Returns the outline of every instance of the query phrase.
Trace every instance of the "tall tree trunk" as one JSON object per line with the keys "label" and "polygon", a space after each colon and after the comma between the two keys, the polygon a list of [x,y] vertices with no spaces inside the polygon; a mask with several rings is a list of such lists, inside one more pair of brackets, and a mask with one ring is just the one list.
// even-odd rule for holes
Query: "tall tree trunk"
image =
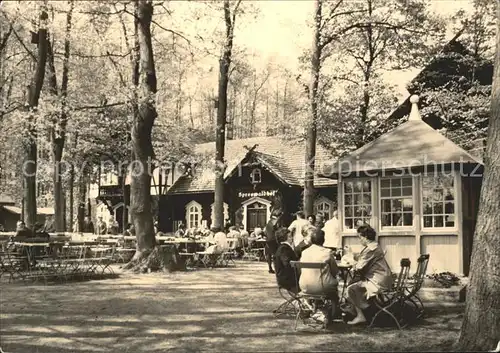
{"label": "tall tree trunk", "polygon": [[497,4],[497,22],[496,53],[491,102],[491,115],[488,130],[487,146],[484,160],[485,164],[478,217],[474,237],[469,284],[467,290],[467,298],[465,315],[461,330],[459,341],[460,348],[466,351],[486,351],[494,349],[500,340],[500,214],[498,210],[500,203],[500,5]]}
{"label": "tall tree trunk", "polygon": [[[70,170],[69,186],[70,192],[69,198],[70,198],[69,202],[70,206],[70,213],[69,217],[70,221],[70,231],[73,231],[74,225],[76,221],[77,227],[77,231],[80,230],[78,221],[79,217],[78,208],[77,209],[76,218],[75,215],[75,174],[76,172],[74,163],[71,163]],[[78,134],[79,133],[75,132],[73,137],[72,142],[73,149],[76,149],[78,142]]]}
{"label": "tall tree trunk", "polygon": [[37,133],[34,120],[33,111],[38,105],[39,99],[45,76],[45,68],[47,57],[48,46],[47,39],[47,22],[48,16],[46,8],[46,3],[43,3],[40,15],[40,26],[38,32],[38,56],[35,70],[32,81],[29,88],[28,105],[29,103],[28,122],[28,133],[24,140],[24,166],[23,170],[24,174],[24,220],[28,228],[33,229],[36,222],[37,210],[37,204],[36,199],[37,195],[36,184],[37,158]]}
{"label": "tall tree trunk", "polygon": [[226,29],[226,36],[222,56],[219,61],[218,105],[216,131],[216,152],[215,163],[216,167],[214,205],[214,218],[212,226],[216,228],[222,228],[224,224],[223,214],[224,192],[224,179],[225,163],[224,159],[225,145],[225,128],[227,116],[227,93],[229,77],[229,69],[231,62],[234,29],[236,12],[240,2],[238,2],[231,15],[231,12],[229,0],[224,0],[224,14]]}
{"label": "tall tree trunk", "polygon": [[140,66],[139,71],[139,81],[138,114],[134,116],[131,132],[131,136],[133,160],[131,168],[130,199],[131,213],[137,237],[137,250],[132,261],[140,259],[149,254],[155,248],[155,237],[153,223],[151,196],[151,177],[149,167],[153,158],[152,131],[157,114],[155,106],[155,95],[157,91],[157,84],[150,27],[152,22],[153,10],[152,0],[137,0],[136,5],[136,16],[138,23],[138,35]]}
{"label": "tall tree trunk", "polygon": [[[74,2],[70,0],[70,8],[67,14],[64,50],[60,96],[61,102],[61,109],[51,130],[51,137],[53,169],[53,183],[54,203],[55,229],[56,233],[61,233],[65,231],[65,216],[64,211],[65,209],[63,193],[63,183],[61,166],[66,136],[67,117],[66,106],[66,101],[69,78],[70,39],[72,20],[72,14],[74,6]],[[49,74],[49,90],[55,97],[59,96],[58,91],[52,43],[48,42]]]}
{"label": "tall tree trunk", "polygon": [[[78,231],[82,232],[84,224],[84,219],[87,212],[86,208],[87,200],[87,180],[89,179],[89,175],[90,171],[85,162],[84,163],[80,173],[80,177],[78,181],[78,216],[77,214],[78,222]],[[91,216],[89,213],[89,217]]]}
{"label": "tall tree trunk", "polygon": [[320,68],[321,49],[320,42],[320,35],[322,16],[322,0],[315,0],[315,24],[311,62],[311,80],[309,89],[310,109],[310,115],[311,119],[308,123],[306,131],[305,171],[304,190],[304,212],[308,215],[314,214],[314,199],[315,195],[314,184],[314,176],[316,149],[316,129],[318,110],[318,92]]}
{"label": "tall tree trunk", "polygon": [[70,231],[74,230],[72,228],[75,221],[74,218],[74,190],[75,168],[73,162],[70,166],[68,186],[69,192],[69,217],[68,215],[69,223],[69,228],[70,229],[66,228],[66,231]]}
{"label": "tall tree trunk", "polygon": [[123,179],[122,188],[123,202],[124,204],[122,214],[122,225],[123,223],[122,233],[125,234],[125,232],[129,223],[129,216],[128,207],[130,204],[130,199],[126,185],[127,170],[125,167],[122,171]]}
{"label": "tall tree trunk", "polygon": [[[366,144],[366,129],[368,121],[368,115],[371,97],[370,92],[370,84],[375,57],[375,53],[373,33],[373,26],[369,21],[365,31],[368,49],[368,60],[364,61],[364,70],[363,100],[360,109],[360,119],[357,131],[356,148],[359,148]],[[373,12],[373,5],[372,0],[367,0],[368,8],[368,18],[371,19]]]}

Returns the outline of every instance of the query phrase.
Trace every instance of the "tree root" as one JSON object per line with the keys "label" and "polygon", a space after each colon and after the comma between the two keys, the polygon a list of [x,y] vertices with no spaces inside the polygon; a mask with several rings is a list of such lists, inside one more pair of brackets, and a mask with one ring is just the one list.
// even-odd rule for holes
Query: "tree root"
{"label": "tree root", "polygon": [[136,251],[133,257],[123,268],[123,270],[128,270],[137,273],[147,273],[160,271],[167,272],[181,271],[186,269],[185,261],[179,256],[177,249],[173,244],[172,246],[160,247],[156,247],[152,250],[146,251]]}

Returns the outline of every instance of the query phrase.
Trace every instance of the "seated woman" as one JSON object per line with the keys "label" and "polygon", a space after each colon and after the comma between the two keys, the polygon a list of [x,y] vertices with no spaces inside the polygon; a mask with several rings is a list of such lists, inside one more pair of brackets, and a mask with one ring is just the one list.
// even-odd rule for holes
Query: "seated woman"
{"label": "seated woman", "polygon": [[[330,264],[326,271],[323,269],[318,269],[302,268],[300,278],[299,285],[303,293],[314,295],[324,295],[332,300],[334,307],[334,311],[337,312],[338,302],[338,283],[337,279],[338,269],[335,257],[335,253],[330,249],[323,247],[324,239],[324,232],[311,228],[308,233],[313,232],[310,236],[311,245],[303,251],[300,260],[302,262],[317,262]],[[325,313],[318,313],[312,317],[322,321],[325,320]]]}
{"label": "seated woman", "polygon": [[352,284],[347,287],[347,291],[348,301],[354,306],[356,313],[356,317],[347,323],[353,325],[367,322],[363,310],[369,307],[368,299],[384,289],[390,289],[392,285],[392,276],[390,268],[385,258],[384,253],[376,241],[376,233],[374,229],[368,225],[363,225],[358,228],[357,232],[361,243],[365,248],[359,253],[357,261],[353,268],[356,274],[360,276],[361,280]]}
{"label": "seated woman", "polygon": [[290,265],[290,261],[298,261],[298,258],[291,244],[293,243],[293,233],[288,231],[286,228],[279,228],[276,233],[277,238],[280,243],[275,254],[274,261],[274,265],[276,276],[278,286],[294,293],[298,293],[299,290],[296,282],[295,271]]}

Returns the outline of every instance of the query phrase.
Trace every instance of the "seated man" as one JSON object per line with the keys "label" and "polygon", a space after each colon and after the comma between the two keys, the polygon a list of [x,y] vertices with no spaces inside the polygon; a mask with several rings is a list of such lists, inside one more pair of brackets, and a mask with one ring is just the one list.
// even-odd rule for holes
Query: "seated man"
{"label": "seated man", "polygon": [[25,221],[18,221],[16,225],[16,233],[14,239],[16,240],[20,239],[29,238],[33,236],[33,234],[31,230],[27,228],[25,223],[23,222]]}
{"label": "seated man", "polygon": [[294,293],[298,293],[298,291],[294,269],[290,266],[290,261],[297,261],[298,258],[292,246],[293,239],[294,235],[293,232],[289,232],[286,228],[280,228],[276,233],[277,238],[280,243],[275,254],[274,264],[278,286]]}
{"label": "seated man", "polygon": [[360,242],[364,246],[363,250],[359,253],[356,264],[353,266],[353,270],[360,276],[361,280],[352,284],[347,287],[347,294],[349,302],[354,306],[356,313],[356,317],[347,323],[353,325],[363,323],[367,321],[363,311],[369,307],[368,299],[384,289],[390,289],[392,285],[392,274],[383,251],[375,240],[376,238],[376,233],[374,229],[368,225],[364,225],[359,227],[357,231]]}
{"label": "seated man", "polygon": [[229,249],[227,238],[226,234],[220,229],[216,229],[214,237],[214,241],[220,251],[223,252],[228,251]]}
{"label": "seated man", "polygon": [[180,223],[177,230],[174,235],[175,237],[179,238],[184,237],[186,232],[186,228],[184,224],[182,223]]}
{"label": "seated man", "polygon": [[[337,278],[338,270],[336,262],[335,255],[332,250],[323,247],[324,239],[324,232],[318,230],[314,231],[311,228],[312,233],[310,237],[311,245],[303,251],[300,261],[305,262],[327,263],[330,265],[325,269],[316,269],[302,268],[299,285],[303,293],[314,295],[324,295],[330,299],[333,303],[335,312],[337,312],[338,302],[338,283]],[[325,321],[325,313],[319,312],[312,317],[321,321]]]}
{"label": "seated man", "polygon": [[35,237],[38,238],[44,238],[48,240],[50,237],[49,233],[44,229],[44,225],[40,224],[41,223],[36,223],[34,227],[35,229]]}
{"label": "seated man", "polygon": [[240,234],[241,233],[237,230],[236,226],[230,226],[229,228],[229,232],[227,234],[227,238],[237,238]]}

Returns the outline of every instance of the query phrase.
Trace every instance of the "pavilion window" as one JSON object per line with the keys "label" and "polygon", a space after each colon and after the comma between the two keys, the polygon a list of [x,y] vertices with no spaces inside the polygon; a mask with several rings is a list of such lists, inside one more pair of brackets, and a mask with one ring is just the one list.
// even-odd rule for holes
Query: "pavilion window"
{"label": "pavilion window", "polygon": [[372,215],[372,183],[368,180],[360,180],[356,181],[344,181],[343,199],[344,203],[344,225],[345,229],[355,229],[363,223],[369,223]]}
{"label": "pavilion window", "polygon": [[455,202],[456,198],[455,193],[454,175],[437,174],[437,175],[422,176],[422,203],[423,225],[424,228],[451,228],[455,227]]}
{"label": "pavilion window", "polygon": [[406,227],[413,226],[413,197],[412,176],[407,177],[400,177],[382,178],[380,181],[380,201],[381,223],[381,227]]}

